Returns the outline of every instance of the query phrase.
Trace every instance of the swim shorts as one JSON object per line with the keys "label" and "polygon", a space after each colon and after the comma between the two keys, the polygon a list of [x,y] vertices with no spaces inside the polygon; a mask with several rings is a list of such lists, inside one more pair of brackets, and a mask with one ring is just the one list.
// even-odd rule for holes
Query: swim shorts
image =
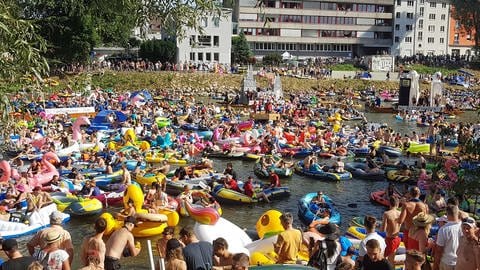
{"label": "swim shorts", "polygon": [[384,256],[387,257],[396,251],[400,245],[401,241],[400,237],[398,236],[395,236],[391,237],[387,237],[385,238],[386,246],[384,253]]}

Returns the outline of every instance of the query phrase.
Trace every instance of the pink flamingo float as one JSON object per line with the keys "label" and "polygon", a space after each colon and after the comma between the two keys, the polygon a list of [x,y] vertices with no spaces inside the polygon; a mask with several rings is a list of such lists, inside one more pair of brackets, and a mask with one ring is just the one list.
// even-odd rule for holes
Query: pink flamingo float
{"label": "pink flamingo float", "polygon": [[72,132],[72,137],[74,141],[77,141],[82,139],[81,128],[82,125],[85,125],[90,126],[91,124],[90,120],[86,117],[85,116],[81,116],[76,119],[72,126],[73,134]]}
{"label": "pink flamingo float", "polygon": [[48,183],[53,177],[54,175],[59,176],[59,172],[58,171],[52,163],[49,162],[52,160],[58,162],[60,161],[58,157],[55,153],[51,152],[48,152],[43,155],[41,162],[43,168],[42,172],[41,172],[37,174],[32,177],[28,177],[28,182],[31,188],[32,187],[41,186]]}

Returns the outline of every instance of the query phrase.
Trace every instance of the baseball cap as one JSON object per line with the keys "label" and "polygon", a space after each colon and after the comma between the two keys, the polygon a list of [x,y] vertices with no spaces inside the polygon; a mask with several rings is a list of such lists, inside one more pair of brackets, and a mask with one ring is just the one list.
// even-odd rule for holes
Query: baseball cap
{"label": "baseball cap", "polygon": [[135,225],[136,227],[137,222],[135,217],[133,216],[128,216],[124,221],[124,223],[131,223]]}
{"label": "baseball cap", "polygon": [[462,220],[462,225],[467,225],[471,227],[471,228],[475,228],[476,227],[476,223],[474,219],[472,217],[468,217],[463,219]]}
{"label": "baseball cap", "polygon": [[63,216],[61,212],[57,211],[53,211],[50,215],[50,223],[53,224],[57,224],[57,225],[61,224],[63,220]]}
{"label": "baseball cap", "polygon": [[18,247],[18,243],[17,243],[16,239],[10,238],[12,239],[6,239],[2,241],[2,250],[7,251],[12,251],[12,250],[17,248]]}

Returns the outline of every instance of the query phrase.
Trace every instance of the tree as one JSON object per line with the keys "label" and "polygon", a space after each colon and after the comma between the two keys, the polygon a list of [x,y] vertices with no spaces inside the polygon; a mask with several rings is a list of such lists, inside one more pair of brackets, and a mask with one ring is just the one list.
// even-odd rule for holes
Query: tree
{"label": "tree", "polygon": [[264,65],[277,65],[282,62],[282,56],[278,53],[271,53],[273,54],[269,54],[263,57],[262,61]]}
{"label": "tree", "polygon": [[474,37],[475,45],[474,49],[475,51],[475,55],[478,56],[480,52],[480,5],[478,0],[451,0],[451,3],[454,8],[453,14],[454,18],[460,22],[465,31],[470,32]]}
{"label": "tree", "polygon": [[26,0],[20,1],[21,13],[20,15],[27,19],[35,20],[35,24],[39,27],[39,32],[48,42],[49,48],[46,55],[49,59],[64,63],[78,62],[83,63],[88,61],[90,53],[94,47],[99,44],[110,45],[126,45],[133,29],[136,25],[137,21],[136,11],[140,9],[140,1],[136,0],[109,1],[105,0],[88,1],[87,0]]}
{"label": "tree", "polygon": [[161,62],[169,62],[171,63],[175,61],[176,57],[176,46],[173,41],[159,40],[149,40],[144,42],[140,45],[139,56],[154,62],[160,61]]}
{"label": "tree", "polygon": [[232,38],[232,55],[231,59],[232,63],[244,64],[248,63],[250,58],[252,55],[250,48],[243,32],[239,32],[241,33],[239,35]]}
{"label": "tree", "polygon": [[221,8],[216,0],[192,0],[188,1],[178,0],[94,0],[20,0],[20,14],[23,18],[35,20],[39,28],[39,32],[48,42],[49,48],[46,56],[56,62],[67,63],[78,62],[83,63],[88,61],[91,50],[96,46],[101,45],[126,47],[135,27],[140,27],[144,35],[152,20],[159,22],[163,29],[162,30],[170,35],[183,38],[187,28],[191,28],[199,31],[203,29],[200,19],[213,14],[221,15]]}
{"label": "tree", "polygon": [[43,82],[43,76],[49,72],[49,66],[42,54],[46,51],[46,41],[37,33],[36,28],[30,21],[22,20],[15,16],[18,7],[14,1],[5,1],[0,3],[0,93],[2,93],[0,97],[0,132],[4,137],[12,130],[13,120],[9,114],[12,109],[9,98],[11,98],[5,93],[9,92],[12,86],[18,87],[27,85],[34,90],[41,90]]}
{"label": "tree", "polygon": [[[210,15],[217,16],[222,16],[222,9],[221,2],[217,0],[191,0],[187,1],[181,0],[136,0],[142,3],[142,9],[137,13],[139,17],[139,25],[146,26],[152,21],[158,22],[164,32],[181,39],[185,38],[186,29],[192,29],[196,31],[202,32],[203,30],[201,19]],[[146,28],[142,28],[143,32],[145,32]]]}

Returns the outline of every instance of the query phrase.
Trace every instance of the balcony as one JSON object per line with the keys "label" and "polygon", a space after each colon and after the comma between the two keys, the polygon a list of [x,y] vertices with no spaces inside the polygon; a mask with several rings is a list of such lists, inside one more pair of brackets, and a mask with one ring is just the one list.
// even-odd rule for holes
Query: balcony
{"label": "balcony", "polygon": [[346,17],[362,18],[381,19],[393,19],[393,13],[387,13],[365,12],[342,11],[332,10],[325,10],[303,9],[287,9],[265,8],[261,12],[259,8],[240,7],[239,12],[242,13],[255,14],[259,14],[263,13],[267,15],[290,15],[313,16],[323,16]]}
{"label": "balcony", "polygon": [[320,43],[343,44],[361,44],[367,47],[383,47],[392,45],[392,39],[384,39],[362,38],[355,38],[333,37],[319,37],[315,38],[307,37],[290,37],[268,36],[246,36],[247,42],[255,42],[286,43],[304,43],[311,44]]}
{"label": "balcony", "polygon": [[241,28],[257,28],[290,29],[323,30],[338,30],[359,31],[382,32],[392,32],[392,26],[384,26],[362,25],[340,24],[311,24],[279,22],[272,23],[268,23],[268,27],[264,27],[264,22],[240,21],[238,26]]}

